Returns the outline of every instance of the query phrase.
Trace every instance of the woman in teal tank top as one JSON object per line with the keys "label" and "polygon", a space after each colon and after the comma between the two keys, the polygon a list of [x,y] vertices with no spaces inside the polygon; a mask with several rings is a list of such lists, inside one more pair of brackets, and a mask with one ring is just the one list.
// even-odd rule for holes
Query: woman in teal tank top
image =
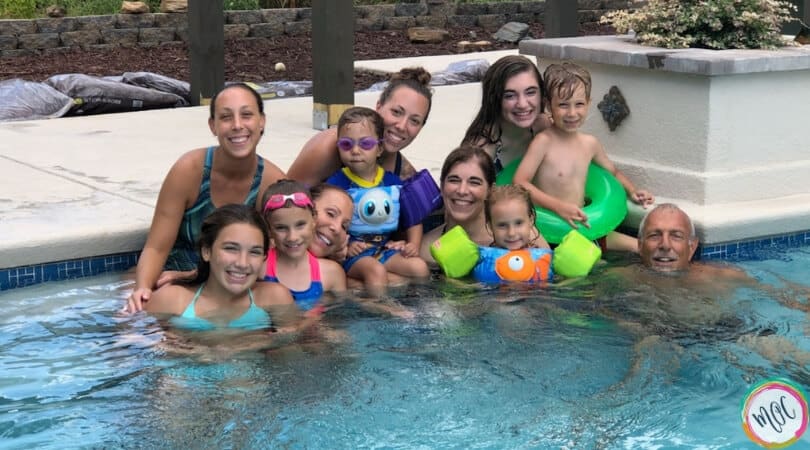
{"label": "woman in teal tank top", "polygon": [[274,311],[285,318],[301,316],[288,289],[277,283],[264,282],[256,283],[263,270],[269,247],[269,235],[260,214],[249,205],[230,204],[217,209],[202,222],[199,248],[200,258],[195,277],[164,286],[154,292],[146,307],[148,312],[169,316],[171,324],[179,328],[203,331],[228,328],[247,330],[265,330],[274,326],[270,311]]}
{"label": "woman in teal tank top", "polygon": [[153,290],[178,275],[163,274],[163,270],[182,271],[194,270],[197,260],[195,245],[203,219],[218,206],[234,203],[244,204],[258,209],[259,193],[285,175],[278,167],[257,155],[257,146],[264,132],[266,121],[262,98],[246,84],[230,84],[213,97],[210,106],[209,128],[218,141],[218,146],[196,149],[186,153],[176,161],[165,178],[158,197],[151,227],[136,270],[136,285],[129,299],[129,311],[142,310],[142,302],[149,299]]}

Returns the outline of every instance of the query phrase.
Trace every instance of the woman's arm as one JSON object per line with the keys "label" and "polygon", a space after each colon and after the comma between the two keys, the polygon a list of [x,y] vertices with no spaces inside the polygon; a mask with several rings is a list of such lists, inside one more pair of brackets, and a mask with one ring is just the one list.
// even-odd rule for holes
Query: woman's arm
{"label": "woman's arm", "polygon": [[158,198],[150,230],[144,247],[141,253],[136,270],[136,283],[133,293],[129,296],[127,309],[131,312],[142,311],[144,302],[149,300],[177,236],[184,212],[194,199],[199,190],[199,185],[202,175],[201,166],[195,160],[195,152],[189,152],[181,157],[170,170],[163,182]]}
{"label": "woman's arm", "polygon": [[287,172],[288,178],[313,186],[327,178],[341,167],[341,162],[338,154],[337,143],[337,131],[334,127],[316,134],[306,142]]}
{"label": "woman's arm", "polygon": [[347,289],[347,280],[345,272],[340,264],[330,259],[318,258],[324,291],[331,292],[335,294],[343,294]]}

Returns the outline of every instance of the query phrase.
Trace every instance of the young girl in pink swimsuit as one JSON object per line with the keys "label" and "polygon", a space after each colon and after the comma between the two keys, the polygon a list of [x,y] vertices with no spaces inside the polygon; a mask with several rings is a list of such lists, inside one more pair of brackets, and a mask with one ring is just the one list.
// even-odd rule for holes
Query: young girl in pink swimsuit
{"label": "young girl in pink swimsuit", "polygon": [[314,307],[324,292],[342,292],[346,290],[346,278],[342,267],[334,261],[316,257],[308,250],[315,236],[315,207],[308,188],[304,184],[289,180],[282,180],[268,187],[262,199],[264,217],[267,222],[273,245],[268,255],[264,280],[281,283],[290,290],[297,305],[303,310],[308,310]]}

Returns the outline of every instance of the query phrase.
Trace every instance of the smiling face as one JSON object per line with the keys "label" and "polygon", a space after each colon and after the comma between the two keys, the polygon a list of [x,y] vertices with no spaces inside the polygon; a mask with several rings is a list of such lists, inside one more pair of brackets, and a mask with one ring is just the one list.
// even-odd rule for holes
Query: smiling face
{"label": "smiling face", "polygon": [[377,173],[377,159],[382,153],[382,149],[380,145],[375,145],[369,150],[363,149],[359,143],[363,139],[378,139],[373,126],[369,120],[362,120],[358,122],[347,123],[341,127],[338,133],[339,140],[345,138],[353,140],[354,144],[350,150],[339,149],[341,162],[347,167],[350,168],[353,173],[369,181],[373,181]]}
{"label": "smiling face", "polygon": [[266,258],[262,231],[251,224],[241,223],[235,223],[226,226],[220,231],[212,246],[202,248],[202,258],[210,264],[209,284],[213,280],[227,291],[235,295],[242,293],[252,286],[261,272]]}
{"label": "smiling face", "polygon": [[265,117],[260,111],[254,94],[241,87],[231,87],[223,90],[217,96],[212,118],[209,118],[209,127],[212,133],[217,137],[220,147],[233,156],[238,157],[253,156],[265,126]]}
{"label": "smiling face", "polygon": [[689,267],[690,261],[697,248],[698,242],[696,238],[691,237],[691,226],[687,215],[679,209],[659,207],[651,211],[644,220],[639,239],[639,251],[643,265],[656,271],[665,272],[686,271]]}
{"label": "smiling face", "polygon": [[550,110],[552,117],[554,127],[564,132],[569,133],[576,132],[584,123],[587,116],[590,103],[587,97],[585,86],[580,82],[573,90],[572,95],[568,98],[561,98],[558,92],[551,92]]}
{"label": "smiling face", "polygon": [[490,186],[487,182],[479,162],[472,158],[455,164],[447,173],[441,187],[446,213],[457,223],[470,222],[483,215],[484,201],[488,194]]}
{"label": "smiling face", "polygon": [[310,250],[315,256],[324,258],[332,256],[342,249],[348,237],[347,233],[352,216],[353,204],[351,198],[344,192],[333,189],[325,189],[315,201],[317,213],[315,235],[310,246]]}
{"label": "smiling face", "polygon": [[271,238],[279,255],[284,255],[293,259],[306,257],[307,251],[313,240],[315,227],[315,221],[312,213],[309,208],[305,208],[294,206],[288,206],[277,209],[265,214]]}
{"label": "smiling face", "polygon": [[534,71],[526,71],[517,74],[507,80],[504,91],[501,103],[501,117],[503,121],[513,124],[520,128],[527,128],[531,127],[540,112],[541,95],[539,83]]}
{"label": "smiling face", "polygon": [[419,133],[424,125],[425,120],[429,110],[429,101],[425,96],[406,86],[402,86],[395,89],[384,104],[377,103],[376,110],[383,119],[385,130],[383,138],[383,147],[386,152],[397,152],[408,146]]}
{"label": "smiling face", "polygon": [[525,248],[531,245],[532,241],[535,236],[533,219],[529,215],[525,200],[514,198],[507,198],[499,201],[490,206],[490,221],[488,225],[492,233],[495,244],[494,246],[511,250],[516,250]]}

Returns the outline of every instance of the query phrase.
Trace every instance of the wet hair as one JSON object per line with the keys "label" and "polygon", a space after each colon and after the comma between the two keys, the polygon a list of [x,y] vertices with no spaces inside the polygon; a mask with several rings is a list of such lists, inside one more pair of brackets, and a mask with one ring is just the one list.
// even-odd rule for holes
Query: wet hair
{"label": "wet hair", "polygon": [[502,131],[499,124],[502,114],[502,103],[508,80],[517,75],[527,72],[533,73],[537,80],[541,99],[539,107],[540,112],[544,111],[545,107],[544,101],[545,97],[543,80],[535,64],[526,57],[518,55],[508,55],[499,59],[488,68],[482,81],[482,89],[481,106],[476,116],[467,130],[461,143],[473,144],[482,137],[486,138],[491,144],[500,140]]}
{"label": "wet hair", "polygon": [[676,205],[673,203],[663,203],[657,205],[645,214],[639,224],[637,238],[642,243],[645,239],[644,232],[648,217],[655,212],[659,210],[672,210],[681,213],[686,219],[689,226],[689,241],[694,241],[697,236],[694,224],[688,214]]}
{"label": "wet hair", "polygon": [[[541,235],[536,223],[536,211],[528,190],[518,185],[510,184],[508,185],[496,186],[491,189],[484,206],[485,219],[487,227],[492,228],[492,218],[491,211],[494,205],[501,201],[510,200],[515,200],[522,201],[526,205],[528,217],[535,235],[528,244],[532,247],[536,241]],[[495,241],[493,240],[492,246],[495,246]]]}
{"label": "wet hair", "polygon": [[440,183],[443,187],[446,178],[451,170],[458,164],[466,162],[475,159],[478,163],[484,175],[484,178],[490,188],[494,185],[496,177],[495,165],[490,155],[481,148],[470,145],[462,145],[449,153],[445,159],[440,174]]}
{"label": "wet hair", "polygon": [[590,96],[592,84],[589,72],[583,67],[574,63],[568,62],[564,62],[560,64],[552,64],[548,66],[544,72],[545,88],[545,93],[549,101],[555,93],[559,99],[568,100],[573,94],[576,89],[581,83],[585,90],[586,100],[590,100]]}
{"label": "wet hair", "polygon": [[310,193],[312,200],[316,202],[325,192],[329,191],[333,191],[338,192],[342,194],[348,198],[352,203],[353,201],[350,195],[343,188],[326,182],[322,182],[317,184],[310,189]]}
{"label": "wet hair", "polygon": [[487,224],[491,224],[491,208],[499,202],[507,200],[517,200],[522,201],[526,204],[528,217],[534,222],[536,218],[536,212],[529,193],[524,187],[518,185],[510,184],[508,185],[496,186],[492,188],[485,202],[485,217]]}
{"label": "wet hair", "polygon": [[380,95],[378,102],[381,106],[388,101],[395,90],[401,87],[407,87],[424,96],[428,101],[428,108],[423,119],[422,126],[426,123],[429,114],[432,106],[432,90],[430,87],[431,74],[422,67],[413,67],[411,68],[403,68],[398,72],[392,74],[388,81],[387,85]]}
{"label": "wet hair", "polygon": [[216,102],[220,94],[225,91],[232,88],[239,88],[244,89],[250,92],[254,97],[256,101],[257,106],[261,115],[264,115],[264,106],[263,101],[259,93],[248,85],[241,82],[236,83],[228,84],[221,90],[215,94],[211,99],[209,107],[210,113],[209,119],[213,120],[215,116],[216,106]]}
{"label": "wet hair", "polygon": [[232,224],[248,224],[260,230],[262,234],[263,253],[267,256],[270,239],[267,224],[261,215],[251,206],[240,204],[228,204],[218,208],[208,215],[202,222],[199,237],[196,243],[199,260],[197,267],[196,275],[190,278],[178,280],[176,284],[187,285],[198,285],[207,281],[210,275],[210,263],[202,258],[202,252],[204,248],[212,249],[215,242],[223,229]]}
{"label": "wet hair", "polygon": [[382,117],[373,109],[365,107],[351,107],[342,113],[338,121],[338,134],[339,136],[344,126],[351,123],[360,123],[364,121],[368,121],[375,133],[375,137],[378,139],[382,138],[384,131],[384,123]]}
{"label": "wet hair", "polygon": [[[268,211],[264,211],[264,206],[272,195],[279,194],[284,195],[288,195],[296,193],[303,193],[312,201],[312,195],[309,188],[303,183],[289,179],[281,179],[267,187],[262,197],[261,203],[263,212],[264,219],[269,222],[271,216],[273,212],[281,208],[279,208]],[[287,199],[284,204],[283,208],[291,207],[295,206],[291,199]],[[312,207],[308,207],[314,217],[317,213],[313,205]]]}

